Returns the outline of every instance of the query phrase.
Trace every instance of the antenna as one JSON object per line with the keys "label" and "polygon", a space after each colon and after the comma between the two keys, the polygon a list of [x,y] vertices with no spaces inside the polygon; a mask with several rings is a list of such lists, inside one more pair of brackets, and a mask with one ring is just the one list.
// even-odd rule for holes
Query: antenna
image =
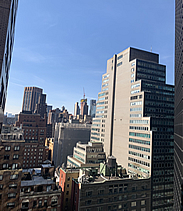
{"label": "antenna", "polygon": [[85,100],[85,91],[83,86],[83,97]]}
{"label": "antenna", "polygon": [[152,45],[151,47],[151,53],[152,51]]}

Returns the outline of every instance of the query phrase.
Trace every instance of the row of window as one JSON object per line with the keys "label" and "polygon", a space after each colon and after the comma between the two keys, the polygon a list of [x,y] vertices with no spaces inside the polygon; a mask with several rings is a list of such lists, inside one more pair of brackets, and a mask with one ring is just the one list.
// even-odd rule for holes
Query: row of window
{"label": "row of window", "polygon": [[142,107],[137,107],[135,108],[130,108],[130,111],[142,111]]}
{"label": "row of window", "polygon": [[108,92],[105,92],[98,95],[98,97],[99,97],[103,96],[108,95]]}
{"label": "row of window", "polygon": [[158,63],[158,65],[147,62],[142,61],[138,61],[138,65],[140,66],[149,68],[154,69],[157,71],[158,70],[162,70],[163,71],[164,70],[165,72],[166,68],[166,67],[162,65],[159,65]]}
{"label": "row of window", "polygon": [[[13,160],[15,160],[19,158],[19,155],[15,154],[13,156]],[[9,160],[10,155],[4,155],[4,160]]]}
{"label": "row of window", "polygon": [[140,168],[138,164],[136,167],[136,165],[129,163],[128,162],[128,167],[135,168],[133,169],[138,170],[144,173],[149,174],[150,173],[149,170],[145,169],[141,167]]}
{"label": "row of window", "polygon": [[130,105],[133,106],[138,105],[142,105],[142,101],[137,101],[135,102],[131,102]]}
{"label": "row of window", "polygon": [[121,59],[122,57],[123,59],[123,55],[121,55],[117,57],[117,60]]}
{"label": "row of window", "polygon": [[169,170],[153,170],[153,174],[154,176],[165,175],[173,175],[174,172],[172,168],[172,171],[171,169]]}
{"label": "row of window", "polygon": [[133,126],[129,126],[129,129],[138,130],[144,130],[148,131],[148,127],[143,127]]}
{"label": "row of window", "polygon": [[129,142],[132,142],[141,144],[150,145],[150,141],[141,140],[137,139],[129,138]]}
{"label": "row of window", "polygon": [[139,88],[138,90],[135,90],[131,91],[131,94],[139,93],[140,92]]}
{"label": "row of window", "polygon": [[104,80],[103,79],[102,83],[105,83],[109,81],[109,78]]}
{"label": "row of window", "polygon": [[108,89],[109,88],[106,88],[102,89],[102,91],[107,91]]}
{"label": "row of window", "polygon": [[146,73],[154,75],[165,76],[165,72],[157,71],[156,69],[156,71],[145,68],[139,68],[138,66],[137,71],[144,73]]}
{"label": "row of window", "polygon": [[150,148],[146,148],[134,145],[129,144],[129,148],[130,148],[142,151],[149,152],[150,152]]}
{"label": "row of window", "polygon": [[[18,179],[18,174],[14,174],[10,175],[10,178],[11,180]],[[0,180],[3,180],[3,175],[0,175]]]}
{"label": "row of window", "polygon": [[146,166],[150,167],[150,163],[148,163],[144,161],[136,159],[129,157],[128,156],[128,160],[130,160],[130,161],[138,163]]}
{"label": "row of window", "polygon": [[174,92],[174,87],[173,87],[166,85],[164,86],[150,83],[150,84],[146,82],[143,81],[143,86],[148,87],[155,89],[157,89],[169,91]]}
{"label": "row of window", "polygon": [[122,64],[122,62],[119,62],[117,65],[117,67],[121,66]]}
{"label": "row of window", "polygon": [[130,123],[137,124],[149,124],[149,121],[147,120],[130,120]]}
{"label": "row of window", "polygon": [[142,95],[138,95],[130,97],[130,101],[131,100],[141,99],[142,97]]}
{"label": "row of window", "polygon": [[104,74],[103,79],[104,79],[109,77],[109,74],[105,75]]}
{"label": "row of window", "polygon": [[108,83],[104,84],[103,83],[102,87],[105,87],[109,85]]}
{"label": "row of window", "polygon": [[137,80],[140,79],[147,79],[152,80],[165,82],[165,77],[159,77],[151,75],[143,74],[139,72],[137,72]]}
{"label": "row of window", "polygon": [[150,138],[152,136],[149,134],[139,133],[129,132],[129,136],[134,136],[146,138]]}
{"label": "row of window", "polygon": [[138,114],[140,113],[136,114],[130,114],[130,117],[139,118],[137,117],[142,117],[142,114]]}
{"label": "row of window", "polygon": [[[19,151],[20,150],[20,146],[14,146],[14,151]],[[5,146],[5,151],[10,151],[11,149],[11,147],[9,146]]]}
{"label": "row of window", "polygon": [[131,151],[129,151],[129,154],[140,157],[144,158],[149,160],[150,158],[150,156],[143,154]]}

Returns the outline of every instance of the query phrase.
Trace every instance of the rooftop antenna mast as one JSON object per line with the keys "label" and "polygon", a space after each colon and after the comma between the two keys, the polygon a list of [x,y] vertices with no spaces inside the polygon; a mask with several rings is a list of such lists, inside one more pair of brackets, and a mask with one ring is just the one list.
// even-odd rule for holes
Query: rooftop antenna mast
{"label": "rooftop antenna mast", "polygon": [[151,48],[150,52],[152,52],[152,45]]}
{"label": "rooftop antenna mast", "polygon": [[83,86],[83,97],[85,100],[85,91]]}

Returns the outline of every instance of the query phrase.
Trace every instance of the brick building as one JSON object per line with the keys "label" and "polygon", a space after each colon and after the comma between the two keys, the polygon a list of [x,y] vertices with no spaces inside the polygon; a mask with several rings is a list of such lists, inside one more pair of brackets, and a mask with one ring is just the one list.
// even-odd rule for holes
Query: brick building
{"label": "brick building", "polygon": [[60,211],[61,209],[61,193],[62,195],[61,189],[57,188],[54,176],[54,168],[55,167],[50,164],[45,163],[39,168],[35,170],[33,169],[29,169],[29,172],[24,172],[24,175],[21,182],[21,188],[20,199],[21,209],[22,211],[26,210],[30,210],[34,211],[38,210],[53,211]]}
{"label": "brick building", "polygon": [[27,168],[38,167],[43,163],[43,161],[47,160],[48,153],[48,149],[45,148],[46,130],[46,116],[45,118],[41,118],[40,114],[33,114],[29,112],[24,112],[19,114],[18,121],[16,122],[16,126],[21,126],[24,132],[25,146],[23,161],[23,168]]}
{"label": "brick building", "polygon": [[13,211],[19,210],[20,208],[19,198],[22,172],[21,168],[23,163],[23,155],[25,143],[25,140],[23,140],[23,133],[22,129],[14,127],[15,128],[13,128],[9,126],[3,126],[1,135],[2,139],[0,142],[0,210],[7,210],[11,209]]}

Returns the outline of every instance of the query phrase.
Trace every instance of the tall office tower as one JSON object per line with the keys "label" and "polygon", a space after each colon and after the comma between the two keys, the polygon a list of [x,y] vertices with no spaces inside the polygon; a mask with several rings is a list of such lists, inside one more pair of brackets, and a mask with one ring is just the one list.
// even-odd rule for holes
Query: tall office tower
{"label": "tall office tower", "polygon": [[91,141],[102,141],[104,144],[104,149],[107,156],[114,155],[117,159],[118,163],[127,169],[129,173],[136,174],[140,177],[145,178],[151,176],[152,186],[152,210],[172,210],[173,204],[173,156],[174,149],[173,145],[174,123],[174,86],[165,84],[166,76],[166,66],[159,64],[159,56],[160,55],[132,48],[129,48],[107,60],[107,73],[102,76],[102,90],[98,95],[98,99],[96,109],[96,119],[94,117],[91,132]]}
{"label": "tall office tower", "polygon": [[93,119],[95,117],[96,109],[96,100],[92,100],[94,99],[90,100],[90,115]]}
{"label": "tall office tower", "polygon": [[47,109],[46,98],[46,94],[40,94],[38,102],[36,105],[34,113],[40,114],[42,118],[47,117]]}
{"label": "tall office tower", "polygon": [[36,87],[25,87],[24,90],[24,95],[23,100],[22,111],[29,111],[34,112],[37,102],[38,104],[39,97],[42,93],[44,91],[40,88]]}
{"label": "tall office tower", "polygon": [[81,105],[80,109],[82,117],[84,117],[84,115],[88,115],[88,110],[87,99],[81,99]]}
{"label": "tall office tower", "polygon": [[52,106],[51,105],[47,105],[47,116],[48,118],[49,111],[52,110]]}
{"label": "tall office tower", "polygon": [[0,0],[0,133],[2,127],[4,108],[5,110],[5,104],[6,100],[8,83],[11,60],[13,48],[14,41],[15,23],[16,15],[18,4],[18,0],[9,0],[3,1],[5,0]]}
{"label": "tall office tower", "polygon": [[80,109],[77,101],[74,106],[74,117],[78,117],[76,116],[80,114]]}
{"label": "tall office tower", "polygon": [[182,90],[183,82],[183,53],[182,55],[183,49],[182,43],[183,39],[182,31],[183,27],[182,17],[183,9],[183,2],[180,0],[176,0],[175,3],[175,110],[174,131],[175,129],[174,138],[174,191],[174,210],[178,211],[183,210],[183,156],[183,104],[183,88]]}

